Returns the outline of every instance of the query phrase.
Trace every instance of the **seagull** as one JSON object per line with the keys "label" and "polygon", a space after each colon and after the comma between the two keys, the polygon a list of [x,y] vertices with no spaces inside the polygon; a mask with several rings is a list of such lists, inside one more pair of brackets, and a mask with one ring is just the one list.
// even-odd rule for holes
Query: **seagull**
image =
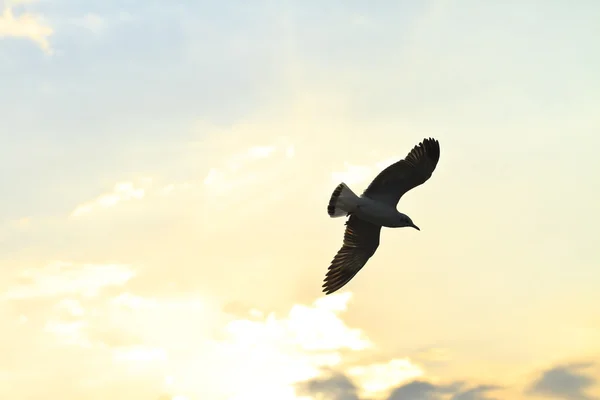
{"label": "seagull", "polygon": [[381,227],[391,228],[410,227],[420,231],[408,215],[398,211],[396,207],[400,199],[405,193],[427,181],[435,170],[440,154],[439,142],[432,138],[426,138],[411,150],[405,158],[387,167],[377,175],[359,198],[345,183],[341,183],[333,190],[327,209],[330,218],[347,216],[343,245],[333,259],[324,279],[323,290],[326,295],[337,291],[349,282],[361,269],[373,255],[379,246]]}

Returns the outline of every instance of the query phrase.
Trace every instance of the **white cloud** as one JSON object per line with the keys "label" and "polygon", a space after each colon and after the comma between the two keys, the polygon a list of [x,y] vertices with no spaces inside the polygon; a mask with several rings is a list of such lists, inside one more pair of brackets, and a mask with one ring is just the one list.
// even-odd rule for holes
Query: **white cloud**
{"label": "white cloud", "polygon": [[[112,192],[100,196],[94,200],[77,206],[71,214],[72,217],[79,217],[92,211],[97,208],[107,208],[112,207],[119,203],[119,202],[132,200],[134,199],[138,200],[144,198],[147,189],[143,187],[137,187],[131,182],[122,182],[116,184]],[[147,179],[141,180],[146,187],[151,184],[151,180]]]}
{"label": "white cloud", "polygon": [[[359,351],[373,346],[360,330],[347,327],[338,315],[345,307],[351,295],[342,294],[323,301],[317,301],[310,306],[295,304],[286,316],[278,317],[273,313],[257,320],[258,313],[251,319],[240,319],[232,320],[223,327],[224,336],[220,339],[210,339],[205,342],[205,351],[189,360],[191,370],[213,370],[209,374],[216,390],[226,397],[234,399],[268,398],[295,399],[293,388],[295,383],[318,375],[321,368],[339,365],[342,361],[339,351],[344,349]],[[197,378],[186,374],[178,379],[185,385],[180,388],[188,392],[192,390],[192,382],[197,382]],[[209,398],[209,394],[196,389],[195,395],[199,398]],[[225,376],[228,383],[223,382]]]}
{"label": "white cloud", "polygon": [[349,369],[348,374],[363,389],[364,395],[370,398],[384,393],[390,388],[406,382],[413,379],[423,376],[424,371],[407,358],[393,359],[388,362],[355,367]]}
{"label": "white cloud", "polygon": [[48,38],[55,32],[52,28],[44,22],[42,18],[38,15],[28,13],[24,13],[18,16],[13,15],[12,5],[24,2],[17,2],[13,1],[6,4],[0,16],[0,37],[26,38],[34,42],[46,53],[51,54],[52,50]]}
{"label": "white cloud", "polygon": [[[105,377],[101,374],[93,378],[108,383],[106,390],[126,377],[119,377],[117,373],[123,368],[149,383],[159,378],[165,391],[170,396],[184,396],[191,400],[214,398],[248,400],[258,398],[297,400],[296,383],[320,376],[324,370],[344,367],[343,353],[348,351],[358,353],[372,349],[374,345],[361,330],[347,326],[339,316],[345,310],[352,295],[347,292],[320,298],[309,305],[295,304],[283,315],[255,310],[246,318],[233,319],[221,311],[219,305],[210,299],[193,294],[162,298],[141,297],[129,292],[123,292],[115,297],[94,299],[93,307],[67,297],[57,303],[43,328],[43,332],[63,347],[69,346],[91,356],[95,355],[97,362],[105,363]],[[394,360],[387,364],[352,368],[353,376],[373,393],[399,382],[417,368],[407,360]],[[89,380],[88,371],[81,369],[82,379]],[[65,319],[64,311],[71,314]],[[126,342],[118,338],[130,338]]]}
{"label": "white cloud", "polygon": [[[213,211],[235,208],[235,204],[241,201],[248,202],[255,194],[260,194],[262,205],[274,200],[271,197],[282,193],[282,186],[275,183],[285,171],[289,171],[293,162],[294,147],[280,139],[278,144],[266,145],[254,145],[243,148],[222,160],[216,165],[211,166],[203,180],[206,205]],[[246,188],[251,189],[242,197],[229,195],[235,192]],[[279,190],[266,189],[267,186],[271,188],[275,187]]]}
{"label": "white cloud", "polygon": [[85,336],[82,331],[86,324],[82,321],[66,322],[58,321],[50,321],[44,326],[44,331],[55,336],[60,344],[73,345],[85,347],[90,347],[90,343]]}
{"label": "white cloud", "polygon": [[20,283],[16,284],[6,291],[4,297],[10,299],[21,299],[35,297],[75,294],[87,296],[96,296],[99,290],[105,287],[122,285],[135,276],[135,272],[128,265],[114,264],[87,264],[79,265],[61,261],[51,263],[42,268],[33,268],[22,271],[19,276]]}

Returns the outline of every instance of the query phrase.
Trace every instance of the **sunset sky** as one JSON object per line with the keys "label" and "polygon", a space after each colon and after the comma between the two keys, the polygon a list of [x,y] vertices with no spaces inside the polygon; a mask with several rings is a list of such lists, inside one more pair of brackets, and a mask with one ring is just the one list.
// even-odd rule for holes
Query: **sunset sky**
{"label": "sunset sky", "polygon": [[[475,400],[600,399],[600,11],[600,1],[357,0],[158,1],[146,0],[0,0],[0,308],[0,400]],[[380,248],[362,271],[340,291],[325,297],[320,289],[329,263],[343,242],[344,219],[329,219],[326,209],[331,192],[342,180],[359,194],[382,168],[399,159],[426,136],[440,140],[441,158],[430,181],[405,195],[397,206],[422,229],[383,229]]]}

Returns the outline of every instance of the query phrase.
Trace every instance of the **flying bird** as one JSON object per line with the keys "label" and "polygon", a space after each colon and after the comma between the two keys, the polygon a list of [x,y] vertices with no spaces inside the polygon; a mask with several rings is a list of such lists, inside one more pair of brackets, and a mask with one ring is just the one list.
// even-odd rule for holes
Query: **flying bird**
{"label": "flying bird", "polygon": [[346,222],[343,245],[333,259],[324,279],[323,292],[330,294],[338,290],[348,283],[361,269],[373,255],[379,246],[381,227],[391,228],[410,227],[420,230],[407,215],[398,211],[396,207],[400,199],[405,193],[427,181],[435,170],[440,154],[439,142],[432,138],[426,138],[411,150],[405,158],[387,167],[376,176],[361,196],[356,195],[343,181],[333,190],[327,209],[330,218],[349,216]]}

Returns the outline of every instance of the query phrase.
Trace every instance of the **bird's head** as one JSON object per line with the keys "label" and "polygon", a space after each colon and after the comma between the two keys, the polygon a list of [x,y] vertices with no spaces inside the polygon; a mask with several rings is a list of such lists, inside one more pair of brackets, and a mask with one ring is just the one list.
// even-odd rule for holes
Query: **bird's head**
{"label": "bird's head", "polygon": [[403,221],[404,226],[413,228],[420,231],[420,228],[414,224],[411,218],[405,215],[404,214],[402,223]]}

